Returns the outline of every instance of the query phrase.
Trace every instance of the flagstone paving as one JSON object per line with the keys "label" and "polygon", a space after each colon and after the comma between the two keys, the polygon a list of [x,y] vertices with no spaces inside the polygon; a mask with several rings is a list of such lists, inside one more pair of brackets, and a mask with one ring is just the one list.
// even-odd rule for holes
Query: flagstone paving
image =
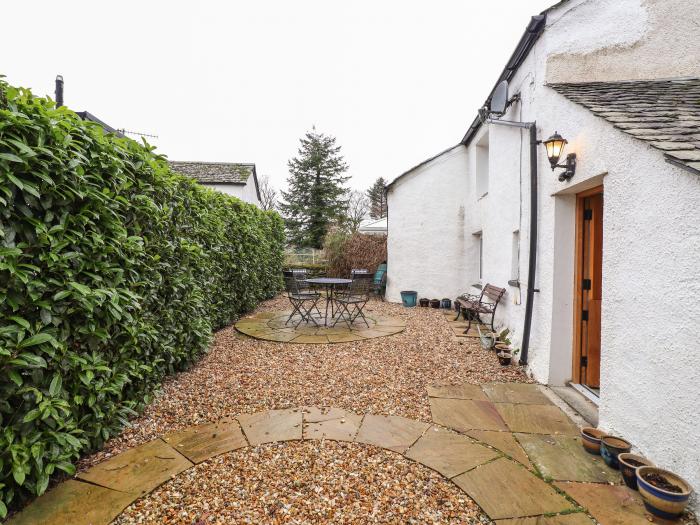
{"label": "flagstone paving", "polygon": [[[440,473],[465,492],[498,525],[592,525],[588,512],[603,525],[630,525],[665,522],[646,514],[638,494],[621,484],[620,474],[609,469],[597,458],[584,453],[578,438],[558,433],[547,435],[537,432],[514,432],[524,426],[521,416],[500,418],[498,408],[505,406],[532,409],[539,422],[557,429],[568,429],[553,405],[497,403],[480,399],[462,399],[431,397],[431,405],[446,423],[442,426],[397,416],[361,415],[340,408],[318,407],[265,411],[201,425],[167,435],[124,452],[55,487],[10,521],[12,525],[57,525],[106,524],[133,501],[189,468],[227,452],[268,443],[291,440],[337,440],[377,446],[400,454]],[[472,386],[430,388],[432,395],[481,397]],[[503,396],[513,401],[512,390],[494,384],[482,385],[486,395]],[[538,400],[536,384],[519,389],[520,399]],[[496,420],[503,430],[490,430]],[[456,418],[448,418],[450,409],[458,413]],[[468,420],[466,434],[456,431],[465,425]],[[531,460],[538,472],[527,470]],[[564,492],[577,502],[580,507],[565,497]],[[549,484],[548,479],[565,480]]]}
{"label": "flagstone paving", "polygon": [[366,314],[368,326],[361,322],[356,322],[350,326],[340,321],[335,327],[323,325],[323,319],[317,319],[318,326],[313,324],[303,323],[297,327],[293,326],[298,322],[298,317],[293,318],[288,324],[287,320],[291,311],[273,313],[269,312],[260,312],[242,319],[235,324],[235,328],[240,332],[253,338],[277,342],[285,342],[303,344],[321,344],[355,342],[370,339],[389,336],[402,332],[406,326],[404,321],[392,317],[370,314]]}
{"label": "flagstone paving", "polygon": [[508,403],[496,403],[496,409],[512,432],[548,434],[561,434],[577,436],[580,432],[578,428],[561,409],[553,405],[514,404]]}
{"label": "flagstone paving", "polygon": [[434,422],[459,431],[466,431],[474,429],[485,430],[508,430],[505,423],[499,414],[494,404],[488,401],[438,398],[430,398],[432,418]]}
{"label": "flagstone paving", "polygon": [[598,522],[604,525],[646,525],[650,522],[667,525],[678,523],[651,516],[645,509],[639,493],[621,485],[612,485],[588,483],[557,482],[556,486],[568,494],[588,511]]}

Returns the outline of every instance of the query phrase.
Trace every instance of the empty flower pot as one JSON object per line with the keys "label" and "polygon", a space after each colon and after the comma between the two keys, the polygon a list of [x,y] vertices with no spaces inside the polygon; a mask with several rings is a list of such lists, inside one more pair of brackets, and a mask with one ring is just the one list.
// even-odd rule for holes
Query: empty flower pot
{"label": "empty flower pot", "polygon": [[512,356],[511,352],[499,351],[497,355],[499,362],[502,366],[507,366],[511,364]]}
{"label": "empty flower pot", "polygon": [[595,455],[601,455],[601,438],[605,436],[605,433],[596,428],[590,427],[585,427],[580,430],[582,440],[582,444],[587,453]]}
{"label": "empty flower pot", "polygon": [[447,298],[443,298],[441,301],[441,307],[445,309],[451,309],[452,303],[451,299]]}
{"label": "empty flower pot", "polygon": [[430,300],[427,298],[420,298],[419,301],[420,307],[429,307]]}
{"label": "empty flower pot", "polygon": [[430,302],[430,306],[433,308],[439,309],[441,304],[440,300],[438,299],[431,299]]}
{"label": "empty flower pot", "polygon": [[686,508],[692,489],[690,485],[679,476],[669,471],[652,466],[643,466],[636,469],[638,489],[648,511],[661,518],[674,520],[679,518]]}
{"label": "empty flower pot", "polygon": [[402,301],[404,307],[415,307],[417,298],[417,291],[401,291],[400,293]]}
{"label": "empty flower pot", "polygon": [[608,466],[615,469],[619,469],[618,455],[622,453],[631,451],[631,444],[627,441],[621,438],[613,436],[605,436],[601,438],[601,455]]}
{"label": "empty flower pot", "polygon": [[621,453],[618,457],[619,467],[625,483],[628,487],[634,490],[638,490],[638,487],[636,473],[637,468],[643,466],[653,466],[653,463],[641,456],[629,453]]}

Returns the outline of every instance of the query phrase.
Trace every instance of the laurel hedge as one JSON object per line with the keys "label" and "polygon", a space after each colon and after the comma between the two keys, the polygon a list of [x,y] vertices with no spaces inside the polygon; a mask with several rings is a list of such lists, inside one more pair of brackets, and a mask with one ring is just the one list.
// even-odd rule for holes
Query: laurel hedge
{"label": "laurel hedge", "polygon": [[99,126],[81,120],[67,108],[56,108],[50,99],[35,97],[27,90],[10,86],[0,79],[0,517],[27,498],[45,492],[52,474],[73,474],[79,454],[94,450],[120,431],[145,403],[166,375],[185,368],[207,350],[212,332],[279,291],[284,239],[283,223],[278,215],[208,189],[170,171],[166,161],[145,144],[105,134]]}

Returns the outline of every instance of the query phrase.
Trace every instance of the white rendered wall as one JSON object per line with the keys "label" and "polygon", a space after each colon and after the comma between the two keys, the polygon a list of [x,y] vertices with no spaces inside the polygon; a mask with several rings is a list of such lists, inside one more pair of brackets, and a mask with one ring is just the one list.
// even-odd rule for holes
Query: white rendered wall
{"label": "white rendered wall", "polygon": [[238,198],[246,202],[260,206],[260,202],[258,198],[254,180],[251,177],[245,185],[241,184],[203,184],[204,186]]}
{"label": "white rendered wall", "polygon": [[420,297],[435,298],[454,297],[466,287],[460,278],[467,249],[465,239],[472,232],[464,233],[464,199],[463,190],[467,177],[466,148],[458,146],[406,175],[389,188],[387,199],[388,207],[388,253],[387,300],[400,301],[400,292],[404,290],[416,290]]}

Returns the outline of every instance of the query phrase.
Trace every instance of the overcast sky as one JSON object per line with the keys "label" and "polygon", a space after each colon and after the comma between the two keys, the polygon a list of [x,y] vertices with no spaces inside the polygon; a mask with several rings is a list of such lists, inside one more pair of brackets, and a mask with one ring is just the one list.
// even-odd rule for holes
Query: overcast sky
{"label": "overcast sky", "polygon": [[312,127],[335,136],[350,167],[351,187],[365,189],[379,176],[391,179],[433,154],[459,142],[493,85],[532,16],[539,13],[555,0],[381,0],[192,1],[120,0],[116,2],[64,1],[4,2],[0,38],[0,73],[12,84],[31,88],[36,95],[53,95],[55,74],[65,76],[65,104],[76,111],[88,110],[112,126],[159,136],[148,140],[172,160],[255,162],[259,174],[268,174],[277,187],[287,179],[287,160],[297,152],[299,138]]}

